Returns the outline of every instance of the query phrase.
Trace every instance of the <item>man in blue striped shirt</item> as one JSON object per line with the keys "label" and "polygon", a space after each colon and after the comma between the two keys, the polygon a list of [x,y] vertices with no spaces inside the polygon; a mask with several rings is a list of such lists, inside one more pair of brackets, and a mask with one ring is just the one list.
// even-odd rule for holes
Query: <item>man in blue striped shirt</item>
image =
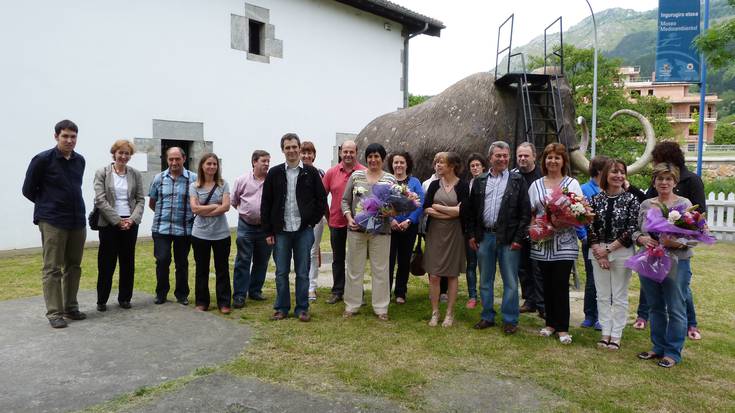
{"label": "man in blue striped shirt", "polygon": [[157,282],[155,304],[162,304],[166,302],[166,298],[170,288],[169,279],[172,244],[175,264],[175,278],[176,282],[174,292],[177,302],[183,305],[188,305],[189,288],[188,283],[188,258],[191,240],[193,216],[189,203],[189,185],[197,179],[197,174],[184,168],[186,156],[183,150],[178,147],[170,147],[166,153],[168,168],[154,177],[149,190],[149,206],[154,212],[152,231],[152,237],[154,241],[154,254],[156,261],[156,272]]}

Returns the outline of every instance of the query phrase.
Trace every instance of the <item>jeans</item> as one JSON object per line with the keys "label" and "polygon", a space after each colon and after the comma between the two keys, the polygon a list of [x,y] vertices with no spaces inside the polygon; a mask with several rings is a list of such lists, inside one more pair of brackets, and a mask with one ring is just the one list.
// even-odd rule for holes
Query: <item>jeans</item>
{"label": "jeans", "polygon": [[289,278],[292,256],[296,275],[295,284],[295,312],[297,316],[304,312],[308,312],[309,306],[308,298],[309,268],[310,251],[314,242],[314,236],[313,227],[308,226],[300,230],[291,232],[280,232],[276,234],[273,254],[276,267],[276,285],[277,293],[273,309],[288,314],[291,307]]}
{"label": "jeans", "polygon": [[690,259],[680,259],[673,267],[666,279],[660,284],[645,277],[640,277],[641,284],[644,288],[646,299],[650,306],[650,324],[652,347],[654,353],[674,359],[678,364],[681,360],[681,353],[685,340],[687,332],[686,306],[685,302],[686,298],[684,293],[687,280],[690,276]]}
{"label": "jeans", "polygon": [[46,315],[49,320],[61,318],[63,314],[77,311],[79,307],[77,297],[81,274],[81,265],[86,237],[86,228],[66,229],[57,227],[41,220],[38,225],[42,238],[43,259],[42,280],[44,297],[47,310]]}
{"label": "jeans", "polygon": [[539,266],[544,278],[544,294],[546,314],[546,326],[550,327],[559,332],[569,332],[569,326],[570,309],[569,290],[569,278],[574,260],[560,260],[558,261],[538,261]]}
{"label": "jeans", "polygon": [[109,226],[101,227],[99,231],[98,267],[97,294],[97,304],[107,304],[111,290],[113,277],[118,260],[119,262],[119,283],[118,302],[128,302],[132,299],[134,281],[135,263],[135,249],[138,231],[138,225],[134,224],[127,230],[122,230],[116,226]]}
{"label": "jeans", "polygon": [[395,288],[394,293],[396,297],[406,298],[408,280],[411,257],[416,241],[418,230],[418,224],[412,224],[404,231],[395,231],[391,233],[389,265],[389,289],[393,287],[394,272],[397,262],[397,268],[395,280]]}
{"label": "jeans", "polygon": [[477,255],[481,270],[480,291],[483,307],[481,318],[487,321],[494,321],[495,315],[493,304],[494,296],[493,291],[496,267],[496,263],[499,264],[501,276],[503,281],[503,293],[501,311],[503,323],[517,325],[519,316],[518,270],[520,255],[520,250],[512,250],[509,245],[502,245],[496,244],[496,234],[491,232],[485,232],[483,239],[479,246]]}
{"label": "jeans", "polygon": [[244,300],[246,295],[251,296],[262,295],[262,289],[266,276],[268,264],[273,247],[266,244],[266,235],[259,225],[251,225],[239,218],[236,238],[237,254],[234,261],[233,282],[233,299],[238,300]]}
{"label": "jeans", "polygon": [[477,271],[478,261],[477,252],[470,248],[468,243],[466,245],[466,260],[467,264],[466,269],[466,278],[468,289],[468,297],[471,299],[477,299]]}
{"label": "jeans", "polygon": [[347,235],[347,228],[345,227],[338,228],[330,227],[330,240],[333,256],[332,268],[333,280],[332,294],[342,297],[344,293],[345,283],[345,264]]}
{"label": "jeans", "polygon": [[319,264],[320,247],[323,231],[326,221],[323,217],[322,220],[313,228],[314,236],[314,242],[310,252],[309,282],[309,292],[316,291],[318,286]]}
{"label": "jeans", "polygon": [[[693,301],[693,297],[690,284],[692,275],[690,270],[688,273],[688,278],[682,286],[686,289],[684,291],[686,302],[687,326],[690,327],[695,327],[698,325],[696,317],[696,313]],[[649,308],[643,286],[642,284],[639,299],[639,304],[637,310],[637,317],[645,320],[649,320]]]}
{"label": "jeans", "polygon": [[169,279],[171,256],[171,248],[173,244],[173,253],[175,264],[175,287],[174,294],[177,300],[182,300],[188,298],[189,293],[188,276],[188,258],[191,240],[191,236],[175,236],[153,233],[152,235],[154,243],[154,256],[156,260],[156,275],[157,279],[156,292],[156,296],[160,298],[166,298],[170,288]]}
{"label": "jeans", "polygon": [[214,263],[216,279],[216,299],[218,308],[226,307],[230,307],[231,303],[231,293],[229,275],[229,258],[231,246],[231,238],[229,237],[218,240],[210,240],[202,239],[192,236],[192,245],[196,265],[195,280],[195,299],[196,305],[202,305],[208,308],[210,303],[209,281],[211,252],[214,256]]}
{"label": "jeans", "polygon": [[521,284],[522,296],[525,300],[526,305],[541,312],[545,311],[544,301],[543,278],[538,265],[538,262],[530,257],[531,247],[530,240],[523,240],[522,245],[521,256],[519,268],[519,280]]}
{"label": "jeans", "polygon": [[582,243],[582,253],[586,275],[583,310],[585,315],[585,319],[595,322],[598,320],[597,297],[594,275],[594,269],[591,261],[588,257],[589,253],[589,245],[586,239]]}

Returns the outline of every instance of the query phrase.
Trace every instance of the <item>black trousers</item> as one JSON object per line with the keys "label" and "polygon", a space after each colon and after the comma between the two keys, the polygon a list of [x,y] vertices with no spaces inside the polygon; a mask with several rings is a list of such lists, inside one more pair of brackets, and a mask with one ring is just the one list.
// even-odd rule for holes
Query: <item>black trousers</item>
{"label": "black trousers", "polygon": [[537,261],[543,276],[544,295],[546,315],[546,326],[550,327],[558,331],[565,332],[569,331],[570,304],[569,297],[569,278],[574,261],[570,260],[561,260],[559,261]]}
{"label": "black trousers", "polygon": [[173,255],[175,263],[175,287],[174,294],[177,300],[182,300],[188,297],[190,291],[188,283],[188,258],[191,241],[191,236],[175,236],[152,233],[154,244],[154,256],[156,260],[156,276],[157,280],[156,291],[156,296],[165,299],[170,289],[169,279],[171,259],[172,258],[171,249],[173,244]]}
{"label": "black trousers", "polygon": [[530,241],[523,241],[522,246],[521,255],[518,275],[521,286],[522,297],[527,305],[534,309],[541,311],[545,311],[544,304],[544,298],[543,277],[539,268],[537,261],[530,258],[530,252],[531,246]]}
{"label": "black trousers", "polygon": [[205,240],[192,236],[192,245],[196,267],[195,274],[195,301],[196,305],[202,305],[209,308],[210,301],[209,284],[210,260],[213,251],[216,280],[216,285],[215,290],[218,309],[226,306],[231,307],[231,291],[229,273],[229,258],[231,246],[231,237],[218,240]]}
{"label": "black trousers", "polygon": [[97,304],[106,304],[111,292],[113,275],[119,260],[119,283],[118,302],[127,302],[131,301],[134,283],[135,261],[135,248],[137,239],[138,225],[133,225],[127,230],[121,230],[116,226],[110,226],[100,227],[99,234],[99,245],[97,261],[98,269],[97,292]]}
{"label": "black trousers", "polygon": [[344,294],[345,280],[345,265],[346,251],[347,231],[347,227],[339,228],[330,227],[330,240],[333,256],[332,267],[333,281],[332,294],[341,296]]}
{"label": "black trousers", "polygon": [[406,298],[411,256],[415,245],[418,231],[418,224],[412,224],[404,231],[395,231],[391,233],[391,238],[389,262],[389,281],[390,289],[393,289],[394,272],[397,263],[396,280],[394,293],[395,297],[399,297]]}

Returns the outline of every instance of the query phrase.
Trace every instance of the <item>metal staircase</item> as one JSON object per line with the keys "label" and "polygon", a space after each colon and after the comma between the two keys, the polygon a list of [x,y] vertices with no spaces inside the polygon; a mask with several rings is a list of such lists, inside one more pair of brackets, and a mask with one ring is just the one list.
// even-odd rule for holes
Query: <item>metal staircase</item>
{"label": "metal staircase", "polygon": [[[541,152],[548,143],[558,142],[563,126],[563,108],[559,86],[559,79],[563,74],[563,69],[560,75],[555,73],[551,74],[546,73],[546,65],[549,58],[557,57],[563,63],[563,54],[561,50],[561,16],[544,30],[544,74],[528,73],[524,53],[511,53],[514,15],[512,15],[498,28],[498,45],[496,54],[495,83],[496,87],[514,89],[520,103],[516,117],[516,131],[515,136],[516,146],[522,142],[531,142]],[[559,22],[560,47],[551,53],[546,53],[548,29]],[[510,22],[510,30],[508,46],[500,50],[500,41],[502,30]],[[498,78],[498,62],[501,55],[507,52],[507,65],[505,74]],[[521,72],[511,72],[511,61],[515,58],[521,58]]]}

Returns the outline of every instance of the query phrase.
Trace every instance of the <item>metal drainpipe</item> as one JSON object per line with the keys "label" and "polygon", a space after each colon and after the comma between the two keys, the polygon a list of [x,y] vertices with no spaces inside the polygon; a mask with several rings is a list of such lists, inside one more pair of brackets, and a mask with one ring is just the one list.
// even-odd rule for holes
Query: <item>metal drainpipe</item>
{"label": "metal drainpipe", "polygon": [[408,36],[404,37],[403,62],[403,107],[406,108],[409,106],[408,76],[409,49],[409,40],[427,31],[429,27],[429,23],[425,21],[425,25],[423,29],[417,32],[408,34]]}

